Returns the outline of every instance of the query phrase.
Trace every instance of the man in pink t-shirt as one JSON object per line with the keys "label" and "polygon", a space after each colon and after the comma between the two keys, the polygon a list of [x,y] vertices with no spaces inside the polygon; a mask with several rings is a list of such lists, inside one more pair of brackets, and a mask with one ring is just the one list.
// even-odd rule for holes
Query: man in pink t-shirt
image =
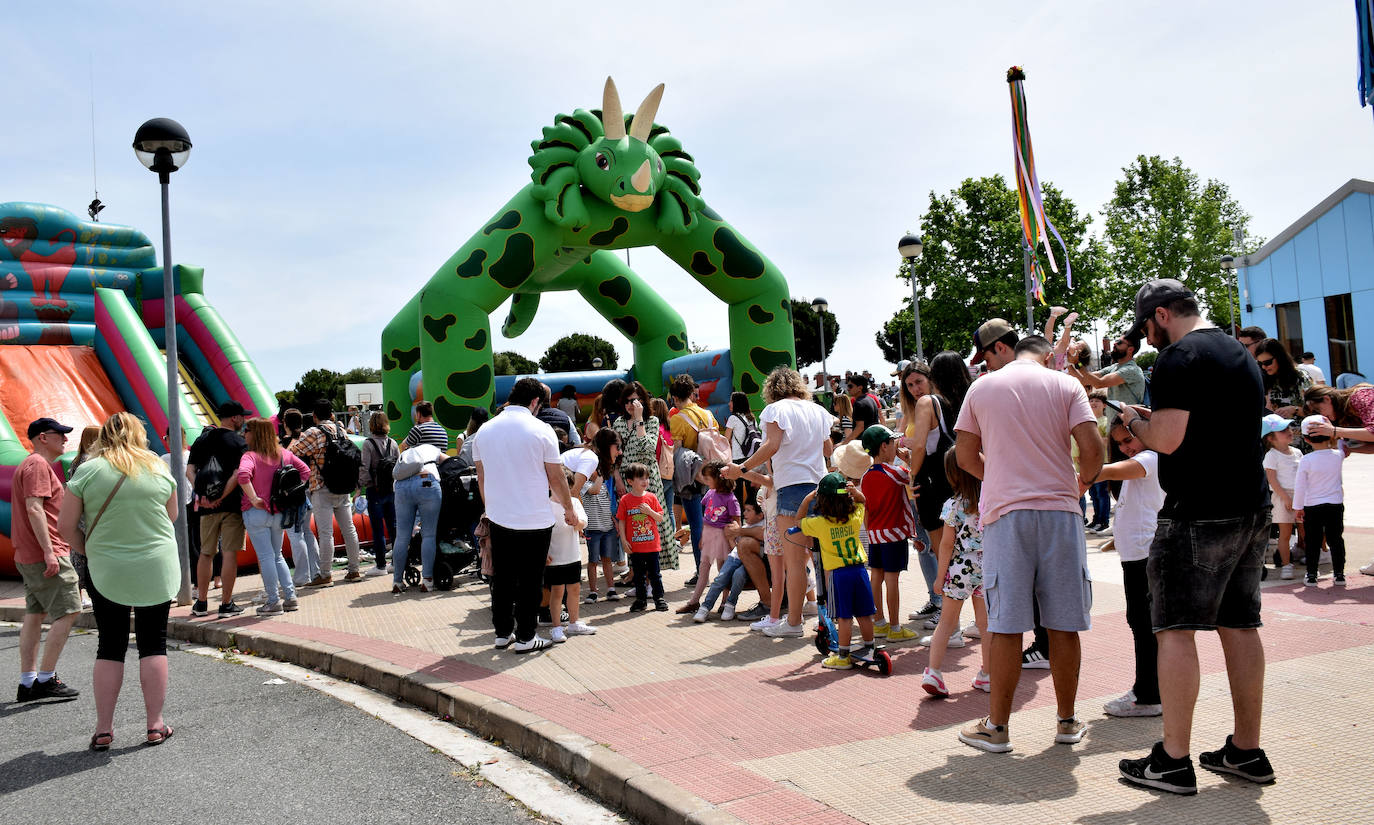
{"label": "man in pink t-shirt", "polygon": [[[70,550],[57,531],[57,519],[66,489],[52,464],[63,454],[70,428],[50,418],[39,418],[31,423],[26,431],[34,451],[15,469],[11,490],[12,507],[11,534],[15,562],[25,586],[26,608],[20,636],[21,677],[17,695],[18,702],[46,699],[74,700],[79,692],[65,685],[55,674],[56,664],[81,608],[77,575],[69,559]],[[37,664],[44,617],[52,622],[43,648],[42,663]]]}
{"label": "man in pink t-shirt", "polygon": [[[1010,751],[1008,724],[1013,696],[1020,676],[1022,634],[1034,628],[1037,604],[1041,623],[1050,633],[1050,662],[1059,715],[1056,743],[1080,742],[1085,727],[1073,714],[1080,657],[1078,632],[1090,628],[1091,586],[1079,499],[1079,484],[1095,482],[1103,460],[1103,444],[1083,387],[1071,377],[1043,367],[1052,345],[1037,335],[1010,345],[1016,334],[1005,320],[995,319],[984,324],[975,336],[975,362],[985,357],[992,372],[972,384],[956,422],[956,453],[960,467],[983,480],[980,509],[983,538],[984,589],[987,596],[992,693],[989,716],[959,732],[961,742],[993,753]],[[1079,446],[1079,474],[1075,474],[1071,454],[1071,440]]]}

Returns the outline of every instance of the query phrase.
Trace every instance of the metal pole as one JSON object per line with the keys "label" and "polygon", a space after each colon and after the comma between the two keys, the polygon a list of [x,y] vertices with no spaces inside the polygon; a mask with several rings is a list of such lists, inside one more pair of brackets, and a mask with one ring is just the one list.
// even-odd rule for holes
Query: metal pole
{"label": "metal pole", "polygon": [[1035,330],[1032,296],[1031,269],[1031,251],[1023,242],[1023,272],[1026,303],[1026,313],[1028,334],[1033,334]]}
{"label": "metal pole", "polygon": [[817,312],[820,337],[820,350],[822,358],[823,391],[829,394],[830,388],[830,384],[827,365],[826,367],[826,354],[824,328],[823,317],[824,311]]}
{"label": "metal pole", "polygon": [[919,308],[919,292],[915,269],[916,258],[907,258],[913,297],[913,311],[915,338],[914,347],[914,359],[923,359],[922,335]]}
{"label": "metal pole", "polygon": [[160,172],[163,237],[163,292],[165,345],[167,361],[167,389],[168,437],[171,469],[177,488],[178,510],[174,528],[182,575],[182,580],[177,599],[179,605],[190,604],[190,572],[187,554],[188,539],[185,507],[181,506],[188,483],[183,452],[180,412],[177,334],[176,335],[174,289],[169,210],[169,172]]}
{"label": "metal pole", "polygon": [[1226,271],[1226,283],[1228,306],[1228,318],[1230,335],[1234,338],[1236,335],[1236,326],[1234,320],[1234,303],[1232,300],[1232,275],[1234,269]]}

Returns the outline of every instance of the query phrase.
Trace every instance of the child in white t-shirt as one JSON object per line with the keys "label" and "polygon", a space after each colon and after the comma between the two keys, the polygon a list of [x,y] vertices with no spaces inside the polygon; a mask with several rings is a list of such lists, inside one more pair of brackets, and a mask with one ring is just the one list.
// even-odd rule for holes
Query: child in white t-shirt
{"label": "child in white t-shirt", "polygon": [[[568,526],[564,520],[564,507],[555,499],[550,499],[554,522],[544,574],[544,584],[549,590],[549,610],[552,623],[550,638],[554,643],[564,643],[568,635],[593,635],[597,630],[579,619],[582,555],[579,532],[586,527],[587,519],[581,501],[574,496],[571,501],[578,527]],[[569,620],[565,631],[561,621],[562,606],[566,589]],[[570,472],[565,469],[565,475],[572,476]]]}
{"label": "child in white t-shirt", "polygon": [[[1292,579],[1294,575],[1291,556],[1290,543],[1296,520],[1293,507],[1294,486],[1302,453],[1291,445],[1293,438],[1290,426],[1292,422],[1276,414],[1264,415],[1261,429],[1262,439],[1267,449],[1262,463],[1271,491],[1272,523],[1279,527],[1278,548],[1282,579]],[[1299,525],[1300,537],[1303,528]]]}
{"label": "child in white t-shirt", "polygon": [[1294,484],[1293,507],[1297,522],[1305,525],[1306,586],[1316,586],[1323,539],[1329,547],[1335,587],[1346,587],[1344,571],[1346,551],[1343,536],[1343,497],[1342,468],[1345,452],[1339,441],[1329,436],[1312,435],[1312,428],[1319,424],[1330,424],[1324,415],[1312,415],[1302,419],[1303,436],[1313,448],[1312,452],[1302,457]]}

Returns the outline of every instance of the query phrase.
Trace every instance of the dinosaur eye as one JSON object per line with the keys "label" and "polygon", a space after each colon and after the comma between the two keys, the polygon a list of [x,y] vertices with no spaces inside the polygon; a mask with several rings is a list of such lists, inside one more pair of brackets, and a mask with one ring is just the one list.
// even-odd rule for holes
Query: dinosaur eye
{"label": "dinosaur eye", "polygon": [[609,169],[610,163],[605,154],[597,152],[595,156],[595,162],[598,168],[604,170]]}

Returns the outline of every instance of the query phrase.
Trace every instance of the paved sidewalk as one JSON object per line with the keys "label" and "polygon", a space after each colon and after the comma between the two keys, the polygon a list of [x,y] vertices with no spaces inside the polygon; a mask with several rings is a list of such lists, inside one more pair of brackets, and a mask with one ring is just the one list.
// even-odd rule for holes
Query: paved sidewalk
{"label": "paved sidewalk", "polygon": [[[928,698],[919,685],[928,654],[911,643],[890,646],[895,672],[888,679],[866,671],[822,671],[812,638],[775,640],[750,632],[743,622],[693,624],[689,615],[626,612],[629,600],[583,607],[584,616],[600,631],[533,656],[493,651],[487,587],[467,580],[451,592],[391,594],[389,576],[302,594],[301,611],[270,619],[190,619],[187,608],[173,608],[174,634],[183,636],[205,624],[246,632],[263,631],[319,649],[339,648],[386,663],[391,671],[438,683],[451,683],[526,711],[600,744],[735,818],[748,823],[989,823],[1003,820],[1012,805],[1016,820],[1114,825],[1130,823],[1311,821],[1374,822],[1364,785],[1369,759],[1361,752],[1374,686],[1374,579],[1354,571],[1374,555],[1374,529],[1350,529],[1350,588],[1336,591],[1327,577],[1317,589],[1271,579],[1265,584],[1263,637],[1269,662],[1264,743],[1280,775],[1277,784],[1262,789],[1199,770],[1200,795],[1190,799],[1139,790],[1117,780],[1117,759],[1143,754],[1160,735],[1159,719],[1109,719],[1100,708],[1131,685],[1132,659],[1117,556],[1090,543],[1090,566],[1095,580],[1094,629],[1085,635],[1078,712],[1089,726],[1080,746],[1053,745],[1054,707],[1049,671],[1026,671],[1017,693],[1010,755],[982,754],[956,742],[956,729],[987,711],[987,696],[969,687],[979,659],[977,642],[948,654],[945,673],[954,695],[944,701]],[[1198,634],[1204,673],[1195,729],[1195,751],[1218,747],[1231,727],[1222,655],[1214,635]],[[920,573],[914,569],[903,576],[902,612],[919,607]],[[686,570],[664,574],[674,608],[687,599]],[[0,607],[15,608],[18,582],[0,582]],[[242,602],[261,590],[258,578],[239,579]]]}

